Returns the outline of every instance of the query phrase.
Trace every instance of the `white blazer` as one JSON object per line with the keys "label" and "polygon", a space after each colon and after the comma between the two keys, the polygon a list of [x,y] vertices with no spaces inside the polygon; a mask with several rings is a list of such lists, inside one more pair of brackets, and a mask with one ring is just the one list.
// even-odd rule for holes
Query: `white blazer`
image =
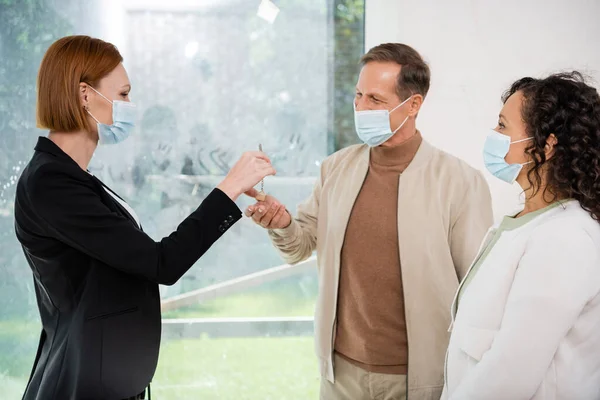
{"label": "white blazer", "polygon": [[[456,296],[452,308],[452,332],[446,358],[444,399],[459,400],[595,400],[600,398],[600,226],[576,201],[570,201],[548,211],[516,229],[503,232],[463,294],[456,314]],[[489,231],[481,250],[494,234],[496,226]]]}

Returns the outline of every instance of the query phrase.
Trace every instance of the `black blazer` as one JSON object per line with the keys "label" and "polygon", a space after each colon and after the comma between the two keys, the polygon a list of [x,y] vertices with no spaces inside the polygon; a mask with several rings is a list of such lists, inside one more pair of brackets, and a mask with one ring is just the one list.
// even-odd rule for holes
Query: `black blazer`
{"label": "black blazer", "polygon": [[222,192],[216,188],[191,215],[169,236],[156,243],[140,229],[126,210],[107,193],[99,180],[81,169],[73,160],[49,139],[40,137],[32,158],[18,182],[15,204],[16,233],[33,273],[36,295],[43,328],[38,351],[30,380],[23,398],[27,400],[122,399],[140,394],[152,379],[157,363],[161,332],[161,317],[158,284],[174,284],[241,216],[241,210]]}

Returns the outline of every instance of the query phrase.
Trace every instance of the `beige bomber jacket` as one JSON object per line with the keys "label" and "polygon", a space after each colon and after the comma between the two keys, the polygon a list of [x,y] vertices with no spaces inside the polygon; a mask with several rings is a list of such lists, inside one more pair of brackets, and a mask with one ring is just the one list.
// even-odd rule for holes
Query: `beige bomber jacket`
{"label": "beige bomber jacket", "polygon": [[[473,259],[485,234],[493,222],[490,191],[487,183],[481,173],[461,160],[434,147],[424,140],[411,163],[399,179],[398,210],[398,237],[409,346],[408,399],[439,399],[443,388],[445,355],[449,339],[450,316],[448,312],[459,282],[463,278]],[[293,264],[308,259],[316,249],[318,266],[319,290],[315,314],[315,350],[318,358],[322,377],[334,382],[332,357],[335,329],[341,250],[351,211],[369,169],[369,146],[357,145],[336,152],[322,163],[320,179],[316,182],[312,195],[300,206],[290,226],[284,229],[269,231],[270,238],[287,263]]]}

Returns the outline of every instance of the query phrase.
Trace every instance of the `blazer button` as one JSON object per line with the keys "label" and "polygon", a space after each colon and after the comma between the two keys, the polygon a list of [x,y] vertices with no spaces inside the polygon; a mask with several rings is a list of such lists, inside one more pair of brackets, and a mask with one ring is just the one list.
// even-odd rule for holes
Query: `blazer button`
{"label": "blazer button", "polygon": [[227,218],[227,222],[232,223],[234,219],[232,215],[229,215]]}
{"label": "blazer button", "polygon": [[222,223],[218,228],[221,233],[224,233],[227,229]]}

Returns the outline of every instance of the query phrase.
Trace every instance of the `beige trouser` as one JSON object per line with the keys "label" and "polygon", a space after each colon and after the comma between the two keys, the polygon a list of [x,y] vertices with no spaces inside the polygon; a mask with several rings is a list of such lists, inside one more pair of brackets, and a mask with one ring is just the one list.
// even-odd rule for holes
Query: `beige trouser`
{"label": "beige trouser", "polygon": [[407,393],[407,375],[399,375],[375,373],[366,371],[352,364],[336,354],[334,356],[334,371],[335,383],[333,384],[324,378],[321,378],[320,395],[320,400],[402,400],[406,399]]}

